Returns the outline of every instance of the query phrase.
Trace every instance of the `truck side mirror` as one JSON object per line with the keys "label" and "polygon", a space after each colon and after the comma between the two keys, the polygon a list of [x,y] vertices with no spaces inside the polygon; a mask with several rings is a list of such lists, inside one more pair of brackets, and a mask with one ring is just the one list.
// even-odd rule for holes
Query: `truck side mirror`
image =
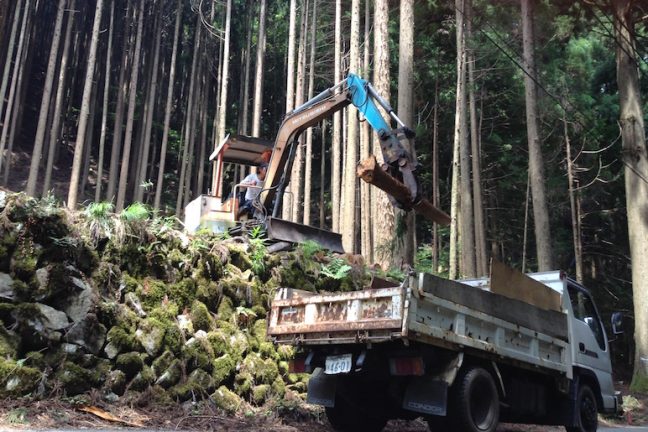
{"label": "truck side mirror", "polygon": [[611,316],[611,323],[612,331],[614,335],[618,335],[623,333],[623,314],[620,312],[614,312]]}

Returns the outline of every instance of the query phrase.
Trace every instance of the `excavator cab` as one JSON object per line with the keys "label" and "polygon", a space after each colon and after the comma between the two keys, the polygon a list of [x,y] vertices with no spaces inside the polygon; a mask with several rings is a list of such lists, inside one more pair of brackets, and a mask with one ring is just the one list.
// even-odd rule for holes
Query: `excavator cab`
{"label": "excavator cab", "polygon": [[[253,204],[254,214],[240,215],[239,209],[242,204],[243,190],[248,187],[241,184],[243,176],[235,180],[242,166],[246,172],[250,169],[257,168],[271,161],[275,143],[263,139],[240,135],[228,135],[208,158],[213,166],[213,182],[208,194],[201,195],[189,203],[185,208],[184,224],[186,232],[193,233],[201,229],[206,229],[216,233],[228,232],[233,235],[238,235],[256,226],[262,226],[269,241],[278,249],[294,243],[301,243],[307,240],[313,240],[330,250],[336,252],[344,252],[340,234],[270,216],[267,203],[257,198]],[[268,181],[262,186],[256,186],[264,191],[268,189]]]}
{"label": "excavator cab", "polygon": [[[244,172],[268,162],[274,143],[263,139],[240,135],[228,135],[220,144],[211,155],[209,159],[213,166],[213,179],[210,193],[200,196],[189,203],[185,209],[185,230],[193,233],[200,229],[208,229],[214,232],[221,233],[236,227],[239,222],[239,211],[241,200],[245,187],[241,185],[242,177],[237,179],[237,175],[244,168]],[[241,218],[248,219],[247,215]]]}

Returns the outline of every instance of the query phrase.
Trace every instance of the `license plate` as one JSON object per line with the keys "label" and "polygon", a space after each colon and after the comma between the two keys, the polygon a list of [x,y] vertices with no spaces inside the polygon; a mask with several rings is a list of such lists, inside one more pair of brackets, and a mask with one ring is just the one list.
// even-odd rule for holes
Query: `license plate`
{"label": "license plate", "polygon": [[343,355],[331,356],[327,356],[325,364],[325,374],[337,374],[346,373],[350,372],[352,365],[352,354],[345,354]]}

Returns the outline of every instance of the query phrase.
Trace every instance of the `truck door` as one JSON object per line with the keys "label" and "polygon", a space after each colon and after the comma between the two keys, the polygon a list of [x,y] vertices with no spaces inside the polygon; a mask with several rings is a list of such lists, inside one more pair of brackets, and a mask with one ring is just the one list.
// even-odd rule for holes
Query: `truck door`
{"label": "truck door", "polygon": [[576,363],[596,369],[603,370],[607,372],[611,371],[607,349],[607,342],[603,326],[590,294],[585,290],[576,285],[569,283],[568,290],[572,309],[573,343],[574,359]]}

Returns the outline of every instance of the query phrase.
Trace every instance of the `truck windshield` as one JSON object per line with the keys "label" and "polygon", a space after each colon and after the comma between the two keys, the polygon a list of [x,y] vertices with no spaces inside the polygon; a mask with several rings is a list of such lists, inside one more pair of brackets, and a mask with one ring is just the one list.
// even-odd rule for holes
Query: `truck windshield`
{"label": "truck windshield", "polygon": [[605,350],[605,340],[602,326],[596,310],[590,296],[584,292],[569,284],[568,290],[574,317],[583,322],[586,323],[594,335],[599,346],[603,350]]}

